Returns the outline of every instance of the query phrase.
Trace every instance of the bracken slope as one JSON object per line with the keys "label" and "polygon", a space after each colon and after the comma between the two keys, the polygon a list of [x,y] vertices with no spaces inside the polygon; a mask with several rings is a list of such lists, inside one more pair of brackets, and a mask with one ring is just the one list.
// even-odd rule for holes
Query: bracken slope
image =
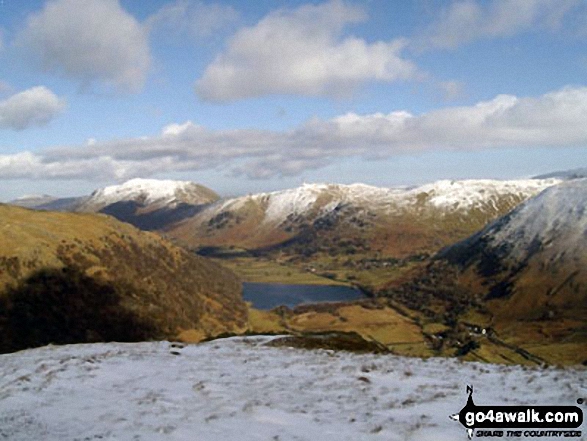
{"label": "bracken slope", "polygon": [[140,340],[148,338],[173,338],[182,332],[189,332],[192,339],[242,330],[246,323],[246,309],[241,296],[241,283],[232,272],[168,243],[155,234],[142,232],[131,226],[104,215],[47,212],[0,205],[0,331],[2,349],[6,351],[50,343],[115,340]]}

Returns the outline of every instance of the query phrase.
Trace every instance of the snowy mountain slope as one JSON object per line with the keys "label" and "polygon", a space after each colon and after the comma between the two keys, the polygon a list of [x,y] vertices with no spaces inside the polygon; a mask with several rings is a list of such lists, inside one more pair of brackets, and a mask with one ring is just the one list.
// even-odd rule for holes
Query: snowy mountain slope
{"label": "snowy mountain slope", "polygon": [[525,203],[504,219],[488,227],[483,234],[491,241],[490,247],[511,247],[510,256],[514,259],[520,260],[528,258],[534,248],[550,248],[549,255],[554,251],[559,259],[564,255],[574,255],[579,259],[587,259],[587,178],[568,182],[548,189]]}
{"label": "snowy mountain slope", "polygon": [[559,179],[551,179],[537,180],[527,179],[523,180],[502,181],[492,180],[439,181],[412,189],[407,197],[413,199],[424,193],[428,195],[426,202],[435,207],[450,210],[469,210],[486,206],[491,206],[495,207],[503,197],[516,204],[520,199],[524,200],[539,193],[546,188],[560,183]]}
{"label": "snowy mountain slope", "polygon": [[[583,360],[587,339],[587,179],[578,179],[565,182],[545,190],[537,196],[528,200],[510,213],[491,223],[484,229],[468,238],[444,249],[438,253],[435,260],[399,291],[395,289],[391,294],[422,305],[435,303],[420,293],[429,292],[434,299],[447,305],[446,311],[472,317],[470,311],[475,310],[485,316],[480,326],[491,326],[509,342],[531,350],[557,352],[561,358]],[[447,293],[443,298],[439,292]]]}
{"label": "snowy mountain slope", "polygon": [[[577,398],[586,396],[587,386],[584,369],[548,369],[465,363],[449,359],[420,360],[388,355],[363,355],[319,350],[312,351],[264,346],[270,337],[250,337],[219,340],[178,349],[165,342],[129,344],[101,344],[48,347],[0,356],[0,436],[13,441],[81,439],[130,440],[268,440],[297,441],[324,440],[455,441],[467,439],[464,427],[448,418],[449,414],[457,412],[466,404],[466,385],[474,384],[476,404],[513,405],[576,405]],[[170,350],[178,351],[181,355],[171,355]]]}
{"label": "snowy mountain slope", "polygon": [[512,268],[527,266],[534,260],[540,260],[544,266],[570,264],[574,265],[587,264],[587,179],[578,179],[566,182],[548,189],[517,207],[514,211],[490,224],[483,230],[463,242],[456,244],[440,253],[439,257],[457,261],[462,258],[469,262],[479,259],[479,263],[483,265],[483,259],[499,259]]}
{"label": "snowy mountain slope", "polygon": [[[238,246],[251,249],[274,246],[296,240],[311,243],[322,241],[317,247],[333,249],[333,242],[356,239],[366,247],[389,254],[433,251],[457,239],[461,239],[483,227],[490,221],[514,208],[519,203],[546,188],[559,183],[558,179],[540,180],[529,179],[516,181],[473,180],[467,181],[441,181],[413,188],[381,188],[360,184],[347,185],[331,184],[306,184],[298,188],[275,192],[255,194],[217,202],[170,229],[169,234],[191,246]],[[408,237],[415,239],[413,246],[406,242]],[[401,243],[402,250],[397,251],[396,243]]]}
{"label": "snowy mountain slope", "polygon": [[145,179],[134,179],[119,185],[110,186],[96,190],[90,196],[80,199],[77,204],[66,206],[65,211],[88,212],[98,212],[110,215],[120,220],[131,224],[143,230],[151,231],[158,230],[164,230],[167,226],[194,215],[205,205],[217,200],[219,196],[211,190],[201,185],[188,181],[180,181]]}
{"label": "snowy mountain slope", "polygon": [[106,206],[121,202],[135,202],[144,207],[155,208],[175,208],[179,204],[201,205],[212,202],[218,199],[218,195],[208,188],[189,181],[181,181],[146,179],[133,179],[121,184],[102,188],[95,191],[90,196],[78,209],[78,211],[89,211],[96,212],[101,210]]}
{"label": "snowy mountain slope", "polygon": [[10,202],[11,205],[21,206],[40,210],[55,211],[99,213],[108,214],[124,222],[130,223],[143,230],[164,230],[167,226],[194,215],[204,206],[219,199],[216,193],[204,186],[188,181],[182,181],[147,179],[133,179],[122,184],[110,186],[95,190],[90,196],[63,198],[55,198],[50,196],[32,197],[23,197]]}
{"label": "snowy mountain slope", "polygon": [[290,215],[310,215],[321,211],[325,213],[333,210],[342,204],[353,204],[357,206],[390,212],[416,207],[431,207],[448,211],[469,210],[487,205],[495,205],[500,198],[525,199],[536,194],[546,188],[561,182],[557,179],[539,180],[528,179],[515,181],[475,180],[461,181],[439,181],[413,188],[382,188],[361,184],[344,185],[338,184],[306,184],[297,188],[269,193],[262,193],[228,200],[211,207],[205,214],[210,216],[228,210],[238,210],[252,201],[265,208],[264,223],[284,223]]}
{"label": "snowy mountain slope", "polygon": [[481,328],[491,328],[500,342],[520,348],[535,356],[558,363],[587,363],[585,356],[587,348],[587,179],[574,179],[548,188],[471,236],[439,251],[432,260],[412,273],[409,278],[387,284],[385,295],[419,313],[433,322],[442,322],[451,328],[451,339],[465,340],[471,324]]}

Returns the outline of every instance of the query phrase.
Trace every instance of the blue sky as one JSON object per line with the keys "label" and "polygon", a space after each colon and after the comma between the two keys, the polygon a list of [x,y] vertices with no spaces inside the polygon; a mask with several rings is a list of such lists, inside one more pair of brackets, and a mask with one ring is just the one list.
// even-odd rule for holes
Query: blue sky
{"label": "blue sky", "polygon": [[184,179],[200,182],[227,196],[292,187],[304,182],[362,182],[380,186],[411,185],[439,179],[492,178],[511,179],[587,165],[587,2],[580,0],[341,1],[309,2],[300,1],[98,0],[2,0],[0,4],[0,201],[27,194],[80,195],[99,187],[137,177]]}

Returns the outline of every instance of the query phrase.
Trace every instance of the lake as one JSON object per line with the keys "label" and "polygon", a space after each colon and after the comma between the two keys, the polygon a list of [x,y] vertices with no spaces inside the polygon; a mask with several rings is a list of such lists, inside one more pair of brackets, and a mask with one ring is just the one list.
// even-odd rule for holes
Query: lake
{"label": "lake", "polygon": [[357,300],[367,298],[361,291],[355,288],[347,286],[290,284],[276,284],[243,282],[243,297],[245,301],[251,302],[253,307],[258,309],[267,310],[283,305],[292,308],[297,305],[301,304]]}

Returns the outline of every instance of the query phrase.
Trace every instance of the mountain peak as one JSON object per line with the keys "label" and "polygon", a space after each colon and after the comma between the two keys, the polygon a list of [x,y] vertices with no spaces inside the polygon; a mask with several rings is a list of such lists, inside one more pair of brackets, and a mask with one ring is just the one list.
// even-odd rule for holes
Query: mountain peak
{"label": "mountain peak", "polygon": [[176,192],[185,188],[198,185],[190,181],[161,180],[153,179],[134,178],[118,185],[108,186],[97,190],[92,194],[104,196],[119,196],[124,197],[129,196],[133,196],[137,194],[143,194],[147,195],[149,200],[156,200],[166,198],[175,197]]}
{"label": "mountain peak", "polygon": [[512,256],[520,258],[526,254],[533,244],[541,244],[551,246],[556,243],[560,253],[569,254],[574,251],[578,256],[583,251],[587,234],[587,179],[578,179],[568,181],[547,189],[538,195],[517,207],[506,220],[498,221],[486,228],[487,234],[492,234],[496,245],[507,242],[513,246]]}
{"label": "mountain peak", "polygon": [[570,254],[573,250],[579,254],[584,245],[587,234],[587,179],[577,179],[564,182],[546,189],[536,196],[525,201],[508,214],[492,222],[479,232],[465,240],[452,246],[441,252],[440,256],[448,256],[449,260],[454,256],[474,254],[471,250],[482,248],[490,248],[501,254],[505,254],[508,258],[521,262],[538,249],[542,250],[548,248],[557,252]]}
{"label": "mountain peak", "polygon": [[96,211],[108,205],[120,202],[136,202],[146,206],[152,205],[174,207],[181,203],[197,205],[213,202],[219,198],[215,192],[203,186],[190,181],[163,180],[135,178],[118,185],[114,185],[95,190],[90,197],[84,204],[84,210]]}

